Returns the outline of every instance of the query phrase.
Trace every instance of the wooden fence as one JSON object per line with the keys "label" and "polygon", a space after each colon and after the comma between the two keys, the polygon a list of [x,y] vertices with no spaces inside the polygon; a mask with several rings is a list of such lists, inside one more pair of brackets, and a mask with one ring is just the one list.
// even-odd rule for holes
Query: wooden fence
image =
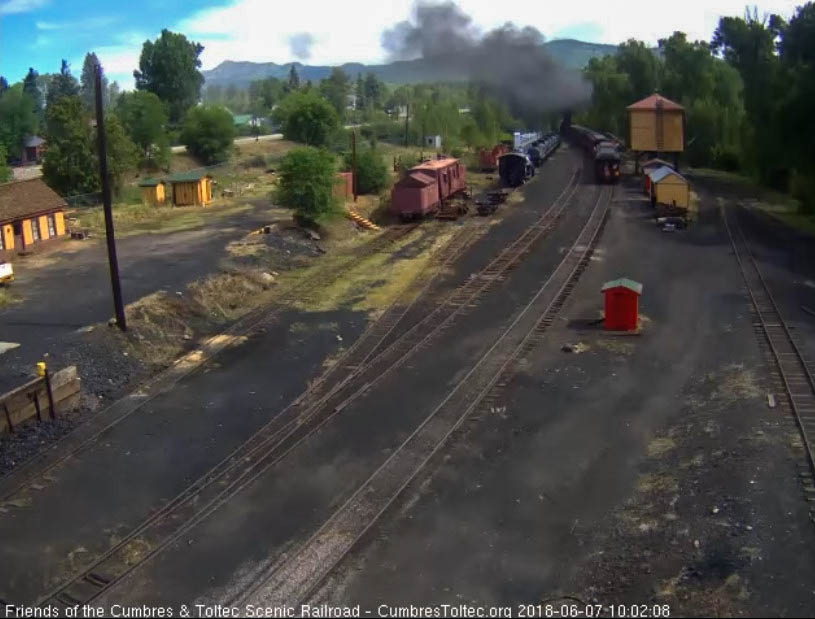
{"label": "wooden fence", "polygon": [[12,432],[21,424],[33,419],[40,421],[47,421],[60,415],[75,409],[79,403],[81,381],[78,375],[76,366],[69,366],[46,377],[37,377],[0,396],[0,433]]}

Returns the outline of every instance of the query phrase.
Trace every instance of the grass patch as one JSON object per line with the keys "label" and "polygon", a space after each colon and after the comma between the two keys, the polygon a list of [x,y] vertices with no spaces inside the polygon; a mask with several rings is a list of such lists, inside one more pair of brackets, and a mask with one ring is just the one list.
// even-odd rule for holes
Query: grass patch
{"label": "grass patch", "polygon": [[8,307],[8,306],[22,302],[22,297],[14,293],[8,286],[4,285],[0,285],[0,308]]}
{"label": "grass patch", "polygon": [[790,227],[810,235],[815,236],[815,216],[805,215],[798,212],[798,206],[789,204],[770,204],[763,202],[757,202],[756,207],[776,219]]}
{"label": "grass patch", "polygon": [[[141,204],[115,206],[113,210],[115,230],[118,238],[140,234],[169,233],[198,228],[215,219],[251,210],[252,206],[245,204],[225,203],[224,206],[190,207],[159,207]],[[104,213],[101,207],[78,211],[79,221],[78,227],[89,229],[92,234],[100,237],[105,235]]]}

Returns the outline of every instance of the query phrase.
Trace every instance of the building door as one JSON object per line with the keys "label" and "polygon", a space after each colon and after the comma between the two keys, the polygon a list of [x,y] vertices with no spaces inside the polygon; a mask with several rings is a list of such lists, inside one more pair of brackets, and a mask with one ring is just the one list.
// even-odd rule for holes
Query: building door
{"label": "building door", "polygon": [[22,221],[14,221],[13,224],[14,248],[25,249],[22,230]]}

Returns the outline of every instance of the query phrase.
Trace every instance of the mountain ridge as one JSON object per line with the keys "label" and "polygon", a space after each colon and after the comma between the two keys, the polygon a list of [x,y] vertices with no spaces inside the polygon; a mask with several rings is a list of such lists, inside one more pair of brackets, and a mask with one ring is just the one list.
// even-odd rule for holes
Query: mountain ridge
{"label": "mountain ridge", "polygon": [[[316,82],[328,76],[334,67],[326,65],[307,65],[300,62],[280,64],[273,62],[262,63],[247,61],[225,60],[212,69],[201,71],[205,79],[205,85],[235,86],[245,88],[251,81],[271,77],[285,79],[288,75],[291,65],[294,64],[301,80]],[[387,64],[370,65],[354,62],[337,65],[353,79],[360,73],[372,72],[382,81],[395,84],[457,80],[460,76],[447,74],[437,64],[425,59],[395,61]],[[566,68],[576,70],[583,68],[591,57],[613,53],[618,49],[616,45],[586,42],[573,39],[556,39],[542,44],[554,60]]]}

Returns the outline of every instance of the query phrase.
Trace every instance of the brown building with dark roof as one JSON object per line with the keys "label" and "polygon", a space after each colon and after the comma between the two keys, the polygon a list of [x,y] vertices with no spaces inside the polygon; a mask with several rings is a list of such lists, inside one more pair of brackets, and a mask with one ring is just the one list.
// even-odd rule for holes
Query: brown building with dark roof
{"label": "brown building with dark roof", "polygon": [[0,252],[21,251],[34,244],[49,239],[66,235],[64,214],[67,204],[61,197],[44,183],[40,178],[0,184]]}

